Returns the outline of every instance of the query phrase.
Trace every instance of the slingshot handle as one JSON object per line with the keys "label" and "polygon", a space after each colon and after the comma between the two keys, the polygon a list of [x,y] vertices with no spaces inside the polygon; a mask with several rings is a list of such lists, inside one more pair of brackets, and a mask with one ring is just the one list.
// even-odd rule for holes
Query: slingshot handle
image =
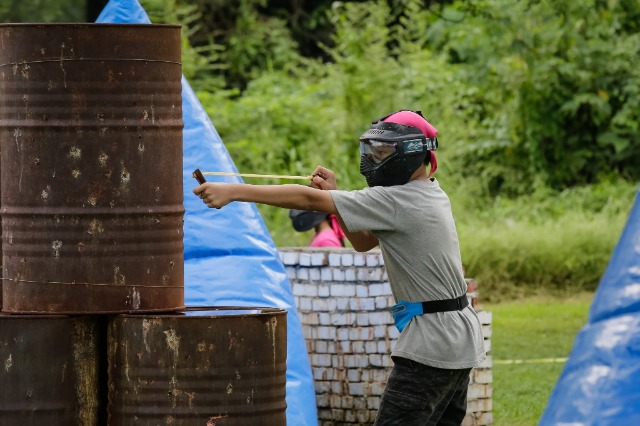
{"label": "slingshot handle", "polygon": [[199,168],[198,168],[193,171],[192,176],[197,180],[199,184],[202,184],[206,182],[206,180]]}

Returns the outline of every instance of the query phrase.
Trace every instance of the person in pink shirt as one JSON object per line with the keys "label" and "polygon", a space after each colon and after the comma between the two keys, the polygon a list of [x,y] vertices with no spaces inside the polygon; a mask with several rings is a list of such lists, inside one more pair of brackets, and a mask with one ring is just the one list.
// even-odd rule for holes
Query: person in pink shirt
{"label": "person in pink shirt", "polygon": [[344,240],[345,236],[338,222],[336,215],[312,211],[294,210],[290,210],[289,216],[292,222],[294,229],[299,232],[303,232],[314,229],[315,233],[309,245],[311,247],[345,247]]}

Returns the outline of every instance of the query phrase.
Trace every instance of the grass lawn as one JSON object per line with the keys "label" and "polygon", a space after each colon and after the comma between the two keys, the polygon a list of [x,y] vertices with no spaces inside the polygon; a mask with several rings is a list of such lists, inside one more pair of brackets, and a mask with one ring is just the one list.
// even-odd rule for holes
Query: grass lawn
{"label": "grass lawn", "polygon": [[481,308],[492,313],[493,317],[492,323],[491,352],[494,361],[493,370],[493,406],[494,424],[498,426],[535,426],[545,409],[549,397],[562,371],[564,362],[546,363],[498,364],[502,360],[526,360],[550,358],[567,358],[570,352],[576,335],[586,322],[589,308],[593,298],[593,293],[581,293],[567,298],[556,298],[549,296],[528,298],[516,301],[508,301],[494,304],[482,303]]}

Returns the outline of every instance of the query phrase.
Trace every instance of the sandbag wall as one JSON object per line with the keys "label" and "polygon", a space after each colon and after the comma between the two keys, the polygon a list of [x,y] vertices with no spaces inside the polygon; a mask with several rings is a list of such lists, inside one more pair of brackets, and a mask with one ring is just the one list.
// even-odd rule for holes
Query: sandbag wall
{"label": "sandbag wall", "polygon": [[241,424],[243,418],[266,418],[272,424],[285,424],[286,311],[264,308],[192,308],[184,306],[182,126],[180,27],[172,25],[90,24],[4,24],[0,26],[0,213],[2,217],[2,292],[0,322],[0,382],[0,424],[96,425],[155,424],[166,421],[205,423],[213,418],[225,419],[226,424]]}

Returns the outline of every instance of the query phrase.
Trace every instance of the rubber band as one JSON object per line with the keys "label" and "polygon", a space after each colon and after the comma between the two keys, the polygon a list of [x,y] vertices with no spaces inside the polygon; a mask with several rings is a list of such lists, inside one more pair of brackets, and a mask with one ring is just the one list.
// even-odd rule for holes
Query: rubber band
{"label": "rubber band", "polygon": [[252,177],[261,178],[291,179],[312,180],[313,176],[309,175],[308,176],[286,175],[279,175],[257,174],[236,173],[230,172],[208,172],[205,171],[201,172],[203,175],[226,176]]}

